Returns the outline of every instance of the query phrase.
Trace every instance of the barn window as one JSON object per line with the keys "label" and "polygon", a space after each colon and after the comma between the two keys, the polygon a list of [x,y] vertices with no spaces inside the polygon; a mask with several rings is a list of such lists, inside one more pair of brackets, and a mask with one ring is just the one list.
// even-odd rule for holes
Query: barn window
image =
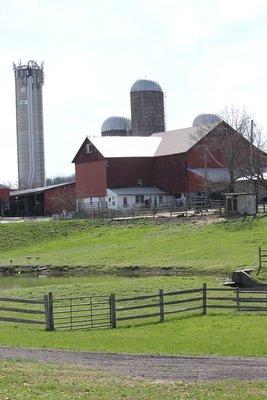
{"label": "barn window", "polygon": [[126,207],[128,206],[128,198],[127,197],[123,197],[123,206]]}
{"label": "barn window", "polygon": [[92,151],[93,147],[91,143],[87,143],[86,146],[86,152],[87,154],[92,153]]}
{"label": "barn window", "polygon": [[159,203],[162,203],[163,199],[163,196],[161,195],[159,195]]}

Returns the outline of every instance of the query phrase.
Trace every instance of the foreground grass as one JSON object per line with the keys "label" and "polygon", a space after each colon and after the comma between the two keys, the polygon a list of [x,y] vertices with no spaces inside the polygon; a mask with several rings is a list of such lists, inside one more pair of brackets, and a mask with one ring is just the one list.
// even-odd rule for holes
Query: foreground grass
{"label": "foreground grass", "polygon": [[76,400],[80,399],[101,400],[115,399],[120,400],[147,400],[153,399],[157,400],[194,399],[200,400],[213,399],[219,400],[224,398],[237,400],[250,399],[256,400],[266,398],[267,394],[267,386],[266,382],[246,381],[231,381],[196,383],[192,383],[152,382],[117,376],[106,373],[88,371],[84,368],[71,367],[67,365],[61,366],[51,364],[47,365],[28,362],[12,361],[0,362],[0,400],[11,400],[21,399],[28,400],[57,399]]}
{"label": "foreground grass", "polygon": [[232,315],[221,315],[193,316],[170,320],[162,324],[158,323],[147,325],[92,331],[56,332],[46,332],[40,329],[35,329],[28,326],[17,326],[0,324],[0,345],[33,348],[50,348],[83,351],[123,352],[128,353],[167,354],[216,355],[251,356],[267,356],[267,322],[265,317],[261,315]]}
{"label": "foreground grass", "polygon": [[192,273],[229,272],[236,268],[257,266],[257,246],[267,247],[267,218],[249,218],[244,221],[240,219],[231,221],[208,224],[168,222],[162,223],[155,221],[131,221],[118,223],[96,221],[54,221],[30,223],[8,224],[0,224],[0,265],[46,265],[72,267],[88,267],[91,272],[128,272],[161,270]]}

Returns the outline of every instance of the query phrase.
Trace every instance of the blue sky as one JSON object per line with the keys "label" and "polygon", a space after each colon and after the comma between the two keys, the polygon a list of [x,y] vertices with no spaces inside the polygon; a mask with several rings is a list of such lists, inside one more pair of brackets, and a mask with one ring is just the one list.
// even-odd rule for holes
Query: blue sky
{"label": "blue sky", "polygon": [[0,44],[1,51],[0,74],[0,108],[1,112],[0,145],[0,183],[16,182],[17,176],[14,80],[12,62],[21,59],[24,64],[30,59],[45,62],[45,83],[43,88],[46,166],[46,176],[71,174],[74,169],[71,161],[85,136],[89,134],[99,135],[102,122],[110,115],[121,115],[130,116],[129,90],[133,82],[141,77],[158,81],[164,90],[167,130],[191,126],[195,116],[202,112],[219,112],[226,106],[246,107],[266,132],[267,82],[267,0],[261,0],[207,0],[64,0],[0,0]]}

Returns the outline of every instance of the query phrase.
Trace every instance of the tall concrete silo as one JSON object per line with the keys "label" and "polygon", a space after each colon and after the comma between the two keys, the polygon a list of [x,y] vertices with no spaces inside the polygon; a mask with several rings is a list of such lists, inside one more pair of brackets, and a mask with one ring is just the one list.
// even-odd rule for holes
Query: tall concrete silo
{"label": "tall concrete silo", "polygon": [[131,101],[131,114],[132,136],[149,136],[153,133],[165,131],[164,97],[163,91],[158,83],[150,80],[137,80],[132,86],[130,93]]}
{"label": "tall concrete silo", "polygon": [[131,121],[128,119],[124,117],[116,116],[112,116],[108,118],[107,118],[102,125],[101,130],[101,135],[104,136],[130,136],[131,134]]}
{"label": "tall concrete silo", "polygon": [[19,188],[19,189],[40,187],[45,186],[45,171],[44,148],[43,119],[42,87],[44,82],[43,62],[40,66],[35,61],[30,61],[25,66],[20,63],[17,65],[13,64],[15,76],[16,102],[17,147]]}

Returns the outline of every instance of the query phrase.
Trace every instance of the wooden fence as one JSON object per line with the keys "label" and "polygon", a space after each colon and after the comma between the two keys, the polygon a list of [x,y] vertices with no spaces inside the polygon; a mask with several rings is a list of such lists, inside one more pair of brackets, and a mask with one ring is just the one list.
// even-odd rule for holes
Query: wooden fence
{"label": "wooden fence", "polygon": [[258,275],[260,271],[264,264],[267,264],[267,249],[263,249],[262,247],[259,247],[259,265],[258,269],[257,274]]}
{"label": "wooden fence", "polygon": [[0,321],[5,322],[11,322],[28,324],[41,325],[45,326],[48,331],[54,328],[52,327],[49,318],[51,307],[49,303],[49,297],[52,298],[52,294],[46,295],[42,299],[38,300],[34,299],[26,299],[10,297],[0,297]]}
{"label": "wooden fence", "polygon": [[[52,292],[44,296],[42,300],[30,300],[10,298],[0,298],[0,303],[5,302],[5,306],[0,305],[0,312],[6,312],[10,314],[4,317],[0,316],[0,321],[34,324],[43,324],[46,330],[85,330],[109,328],[114,328],[121,326],[153,322],[164,322],[167,318],[182,315],[198,314],[203,315],[207,314],[210,309],[215,314],[226,312],[254,312],[263,313],[267,311],[267,291],[257,290],[242,290],[238,288],[229,288],[225,287],[215,288],[204,285],[200,288],[189,289],[165,292],[162,288],[156,293],[133,296],[121,297],[114,294],[103,296],[88,296],[53,298]],[[31,304],[31,309],[23,307],[10,307],[11,302],[22,304]],[[40,318],[30,319],[24,317],[30,313]],[[36,305],[40,307],[37,309],[32,307]]]}

